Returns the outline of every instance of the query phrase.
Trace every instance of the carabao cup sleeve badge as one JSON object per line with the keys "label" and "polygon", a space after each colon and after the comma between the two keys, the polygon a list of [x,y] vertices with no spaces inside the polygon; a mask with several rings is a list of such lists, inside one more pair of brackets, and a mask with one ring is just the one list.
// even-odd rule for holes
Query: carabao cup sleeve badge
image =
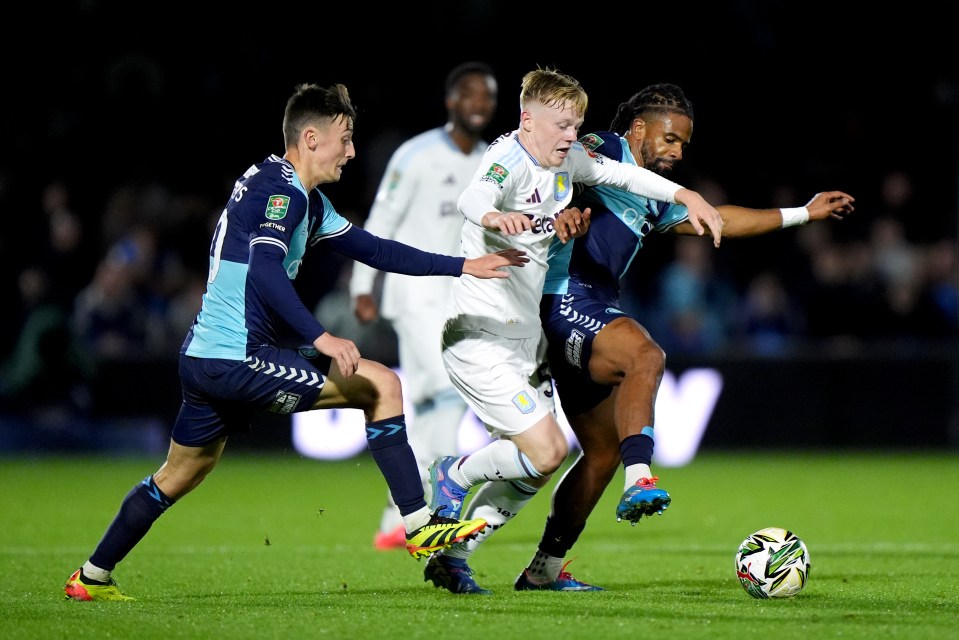
{"label": "carabao cup sleeve badge", "polygon": [[271,195],[265,212],[265,217],[270,220],[280,220],[286,216],[290,202],[290,197],[285,195]]}
{"label": "carabao cup sleeve badge", "polygon": [[509,171],[503,166],[497,163],[492,163],[486,174],[482,178],[483,181],[494,183],[498,185],[502,185],[504,181],[509,174]]}

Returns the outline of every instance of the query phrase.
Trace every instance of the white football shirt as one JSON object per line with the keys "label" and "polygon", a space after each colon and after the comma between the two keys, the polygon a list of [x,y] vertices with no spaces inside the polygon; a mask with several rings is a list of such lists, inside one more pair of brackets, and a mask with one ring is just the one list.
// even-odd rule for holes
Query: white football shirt
{"label": "white football shirt", "polygon": [[[448,318],[459,329],[479,329],[510,338],[534,337],[540,333],[539,305],[547,267],[547,260],[555,235],[554,223],[557,215],[568,206],[573,194],[573,183],[608,184],[657,200],[675,202],[675,193],[681,186],[652,172],[634,165],[620,163],[585,149],[580,142],[575,142],[559,167],[541,167],[520,143],[517,130],[499,137],[486,151],[469,185],[459,198],[458,208],[468,220],[462,225],[462,249],[468,259],[509,248],[525,250],[531,261],[521,268],[509,268],[510,277],[503,279],[479,279],[464,275],[454,281]],[[498,231],[481,227],[482,216],[491,211],[523,213],[532,220],[532,228],[516,236],[507,236]]]}

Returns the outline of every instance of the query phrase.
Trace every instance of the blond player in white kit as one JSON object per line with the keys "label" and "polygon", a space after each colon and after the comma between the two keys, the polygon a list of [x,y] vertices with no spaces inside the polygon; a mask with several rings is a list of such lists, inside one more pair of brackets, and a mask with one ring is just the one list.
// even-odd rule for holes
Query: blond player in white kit
{"label": "blond player in white kit", "polygon": [[568,442],[556,418],[545,352],[545,341],[538,313],[550,245],[586,232],[589,210],[563,212],[572,198],[573,183],[608,184],[651,198],[685,205],[698,234],[709,231],[719,247],[723,223],[720,214],[697,193],[645,169],[588,152],[576,139],[588,105],[588,95],[576,79],[552,69],[535,69],[524,76],[520,90],[520,128],[493,141],[472,180],[457,202],[466,219],[462,232],[462,248],[467,258],[512,247],[526,250],[530,262],[509,279],[484,281],[467,277],[455,281],[443,338],[443,359],[452,382],[495,439],[472,455],[438,457],[430,467],[432,492],[431,507],[447,517],[458,517],[470,487],[485,483],[468,504],[469,517],[486,517],[489,527],[473,541],[433,554],[425,570],[425,579],[456,594],[489,594],[473,580],[466,560],[479,544],[513,517],[551,477],[568,456]]}

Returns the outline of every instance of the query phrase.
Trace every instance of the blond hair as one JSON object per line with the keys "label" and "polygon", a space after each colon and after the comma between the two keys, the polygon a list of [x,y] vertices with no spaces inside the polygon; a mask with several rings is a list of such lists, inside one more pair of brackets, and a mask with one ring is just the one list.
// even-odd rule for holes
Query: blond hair
{"label": "blond hair", "polygon": [[584,89],[576,79],[551,68],[538,68],[525,74],[522,81],[520,99],[520,107],[523,111],[530,102],[538,102],[548,107],[562,106],[580,114],[584,116],[588,105],[588,97]]}

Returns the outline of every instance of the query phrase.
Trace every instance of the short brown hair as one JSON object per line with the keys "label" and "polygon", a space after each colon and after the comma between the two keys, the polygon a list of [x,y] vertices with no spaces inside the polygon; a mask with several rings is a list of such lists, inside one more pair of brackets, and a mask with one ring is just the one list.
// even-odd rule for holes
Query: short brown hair
{"label": "short brown hair", "polygon": [[283,128],[284,142],[287,147],[294,144],[304,129],[311,125],[324,125],[341,117],[349,120],[351,125],[356,117],[356,111],[350,100],[347,88],[341,84],[336,84],[326,88],[316,84],[304,83],[296,86],[294,92],[287,102],[283,120]]}

